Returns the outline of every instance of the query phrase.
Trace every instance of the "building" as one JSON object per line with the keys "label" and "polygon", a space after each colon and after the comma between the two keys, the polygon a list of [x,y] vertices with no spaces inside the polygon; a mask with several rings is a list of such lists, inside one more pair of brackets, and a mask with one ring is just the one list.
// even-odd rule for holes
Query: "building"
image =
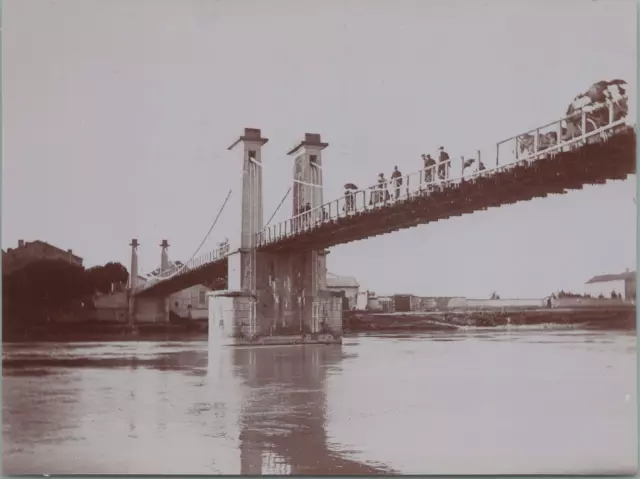
{"label": "building", "polygon": [[[200,284],[188,288],[170,295],[168,299],[170,311],[174,314],[184,319],[203,320],[208,319],[208,306],[207,293],[213,291],[210,287]],[[114,292],[108,295],[97,295],[94,299],[96,307],[100,311],[98,315],[99,319],[110,319],[123,320],[127,305],[126,295]],[[355,307],[360,284],[352,277],[341,277],[329,274],[327,278],[327,288],[335,293],[344,294],[349,302],[349,309]],[[138,284],[148,281],[153,281],[154,276],[159,274],[161,270],[157,269],[146,275],[138,275]],[[180,262],[169,262],[168,267],[181,266]]]}
{"label": "building", "polygon": [[196,285],[173,294],[169,297],[170,303],[170,310],[174,313],[183,318],[189,318],[189,308],[191,311],[191,319],[198,319],[203,320],[208,319],[207,293],[213,290],[204,285]]}
{"label": "building", "polygon": [[635,301],[636,297],[636,271],[630,271],[627,269],[624,273],[616,274],[607,274],[595,276],[585,283],[585,293],[595,298],[601,295],[606,298],[610,298],[613,291],[618,294],[622,294],[625,301]]}
{"label": "building", "polygon": [[43,241],[37,240],[31,242],[27,242],[19,239],[17,248],[10,248],[2,252],[2,262],[3,274],[9,274],[22,268],[32,262],[42,260],[63,260],[81,267],[83,264],[83,259],[73,253],[72,249],[64,250]]}
{"label": "building", "polygon": [[355,308],[357,303],[357,298],[360,286],[356,279],[357,278],[346,276],[339,276],[331,273],[327,273],[326,284],[327,289],[331,291],[343,293],[349,302],[349,309]]}
{"label": "building", "polygon": [[123,292],[114,292],[106,294],[96,293],[93,298],[95,309],[89,315],[89,319],[95,321],[102,321],[126,323],[128,320],[128,296],[126,292],[122,291]]}

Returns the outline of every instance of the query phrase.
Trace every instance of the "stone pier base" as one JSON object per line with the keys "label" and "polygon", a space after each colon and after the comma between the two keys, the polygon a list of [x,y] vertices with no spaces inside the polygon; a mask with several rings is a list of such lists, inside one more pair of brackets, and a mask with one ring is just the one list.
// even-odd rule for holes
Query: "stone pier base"
{"label": "stone pier base", "polygon": [[208,293],[208,336],[210,348],[225,346],[258,346],[281,345],[326,344],[342,344],[341,318],[327,321],[335,325],[339,322],[339,330],[337,334],[332,331],[327,332],[315,331],[303,333],[298,331],[284,334],[275,331],[271,325],[275,324],[280,318],[266,317],[257,306],[256,298],[248,292],[224,290]]}

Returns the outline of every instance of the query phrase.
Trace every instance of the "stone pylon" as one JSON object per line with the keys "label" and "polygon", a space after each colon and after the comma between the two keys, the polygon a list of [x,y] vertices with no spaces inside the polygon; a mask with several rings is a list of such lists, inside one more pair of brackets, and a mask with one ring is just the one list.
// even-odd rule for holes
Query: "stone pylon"
{"label": "stone pylon", "polygon": [[[167,240],[163,239],[160,245],[161,251],[160,272],[163,273],[169,270],[169,261],[168,252],[169,244]],[[170,298],[166,297],[163,301],[162,308],[162,316],[160,319],[164,322],[169,322],[170,318]]]}
{"label": "stone pylon", "polygon": [[236,196],[231,203],[233,225],[229,241],[230,251],[228,258],[228,290],[211,293],[209,300],[209,339],[211,343],[225,341],[236,336],[254,337],[258,332],[256,308],[258,268],[259,264],[256,250],[257,242],[256,237],[263,227],[262,174],[263,163],[262,156],[262,147],[268,142],[268,138],[263,138],[259,129],[245,128],[244,135],[240,136],[227,150],[241,153],[241,174],[229,180],[234,186],[231,194]]}
{"label": "stone pylon", "polygon": [[165,238],[160,245],[161,249],[161,256],[160,269],[161,273],[163,273],[169,269],[168,247],[169,247],[168,241]]}
{"label": "stone pylon", "polygon": [[[235,240],[230,241],[230,254],[228,258],[228,290],[209,293],[209,334],[210,348],[216,345],[277,342],[286,344],[308,340],[311,336],[326,333],[330,321],[327,312],[331,305],[339,302],[326,291],[326,251],[268,253],[259,251],[258,235],[263,228],[262,183],[263,163],[261,149],[268,139],[261,137],[260,130],[246,129],[244,134],[229,149],[242,145],[242,174],[236,185],[240,193],[233,214],[237,226]],[[296,156],[294,161],[293,228],[303,228],[323,217],[322,174],[322,150],[327,147],[318,134],[306,134],[305,139],[288,153]],[[332,330],[341,334],[341,315],[338,326]],[[335,335],[328,334],[333,340]]]}
{"label": "stone pylon", "polygon": [[[169,321],[169,298],[161,297],[136,296],[135,291],[139,281],[138,256],[137,249],[139,245],[137,239],[133,239],[130,245],[132,250],[131,255],[131,264],[129,281],[128,296],[129,324],[167,322]],[[168,248],[168,244],[165,239],[162,244],[163,248],[161,265],[161,269],[163,269],[162,265],[166,257],[166,265],[168,265],[168,259],[166,249],[164,243]]]}
{"label": "stone pylon", "polygon": [[130,244],[131,248],[131,253],[130,270],[128,290],[128,315],[129,323],[132,324],[135,322],[135,297],[134,292],[137,286],[138,274],[138,262],[137,249],[139,245],[138,241],[134,238]]}
{"label": "stone pylon", "polygon": [[[301,323],[304,330],[313,333],[320,332],[322,319],[322,294],[326,289],[326,250],[290,254],[288,260],[280,261],[288,269],[288,274],[280,275],[284,278],[290,277],[289,283],[291,294],[281,295],[280,299],[289,303],[280,307],[287,316],[298,316],[302,318]],[[322,141],[320,133],[306,133],[303,141],[286,154],[294,156],[293,177],[293,204],[292,215],[295,219],[294,227],[300,229],[307,228],[322,220],[326,212],[323,206],[323,169],[322,152],[329,144]]]}

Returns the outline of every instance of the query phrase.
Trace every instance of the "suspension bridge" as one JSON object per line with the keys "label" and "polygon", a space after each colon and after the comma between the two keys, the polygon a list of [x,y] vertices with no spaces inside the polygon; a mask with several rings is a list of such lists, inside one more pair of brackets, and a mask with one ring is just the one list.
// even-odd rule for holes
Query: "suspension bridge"
{"label": "suspension bridge", "polygon": [[212,297],[212,304],[219,304],[216,314],[226,334],[251,338],[273,335],[275,330],[318,333],[342,328],[335,300],[329,297],[323,280],[326,276],[325,257],[330,247],[482,210],[546,196],[626,177],[635,172],[635,125],[627,115],[627,101],[627,96],[575,111],[569,116],[495,143],[488,148],[457,156],[406,175],[360,189],[353,185],[340,197],[327,202],[323,201],[322,152],[327,146],[318,134],[306,134],[305,139],[288,153],[296,158],[293,183],[280,205],[292,190],[292,217],[273,224],[263,224],[261,147],[268,141],[258,129],[249,129],[228,149],[243,151],[242,201],[239,239],[202,254],[198,250],[186,263],[168,267],[166,261],[157,275],[137,283],[137,240],[132,241],[130,312],[135,317],[138,313],[134,303],[157,300],[193,285],[204,283],[223,292]]}

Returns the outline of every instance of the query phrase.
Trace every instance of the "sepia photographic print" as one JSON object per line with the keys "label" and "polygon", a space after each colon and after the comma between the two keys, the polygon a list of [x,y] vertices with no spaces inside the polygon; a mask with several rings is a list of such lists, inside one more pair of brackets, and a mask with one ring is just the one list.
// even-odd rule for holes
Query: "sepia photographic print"
{"label": "sepia photographic print", "polygon": [[636,207],[637,5],[633,0],[4,0],[2,11],[2,466],[4,475],[462,475],[587,474],[633,475],[637,472]]}

